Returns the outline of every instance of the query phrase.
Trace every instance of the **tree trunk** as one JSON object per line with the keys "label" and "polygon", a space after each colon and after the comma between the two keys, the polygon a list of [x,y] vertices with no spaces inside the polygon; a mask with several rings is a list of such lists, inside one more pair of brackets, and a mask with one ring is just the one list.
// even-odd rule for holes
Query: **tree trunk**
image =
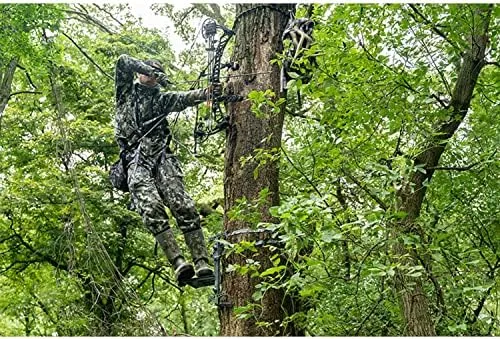
{"label": "tree trunk", "polygon": [[[452,95],[448,119],[436,127],[434,137],[429,140],[423,152],[416,156],[413,160],[415,166],[419,165],[426,169],[424,174],[418,171],[413,174],[398,193],[398,210],[406,213],[405,218],[396,224],[393,235],[397,241],[393,248],[397,261],[404,266],[415,266],[421,264],[416,251],[405,246],[401,237],[407,235],[418,235],[423,242],[424,233],[416,221],[419,217],[426,190],[425,183],[430,181],[438,164],[447,142],[454,134],[464,119],[470,107],[473,92],[480,73],[485,63],[485,54],[488,38],[488,29],[493,5],[476,7],[475,22],[477,26],[472,31],[476,33],[471,36],[469,49],[463,53],[462,63]],[[402,311],[406,325],[404,335],[413,336],[435,336],[436,332],[428,306],[428,299],[423,287],[423,280],[419,277],[409,277],[399,269],[395,277],[395,287],[401,302]]]}
{"label": "tree trunk", "polygon": [[15,59],[12,59],[6,69],[4,73],[0,75],[0,122],[3,115],[5,109],[9,100],[11,92],[11,87],[17,63]]}
{"label": "tree trunk", "polygon": [[[225,204],[224,228],[229,242],[253,241],[266,238],[266,234],[244,231],[253,228],[251,223],[239,220],[231,220],[227,215],[242,197],[251,202],[259,199],[259,192],[268,188],[269,194],[259,210],[260,220],[266,222],[274,221],[269,212],[269,207],[279,203],[278,168],[276,161],[269,160],[258,168],[258,175],[253,176],[259,161],[248,161],[243,165],[240,159],[256,155],[256,150],[261,149],[276,155],[280,148],[284,114],[283,109],[276,113],[271,113],[258,117],[251,109],[251,100],[245,100],[240,102],[229,104],[230,123],[227,134],[225,160],[225,178],[224,182]],[[282,49],[281,35],[289,19],[289,11],[294,9],[294,5],[246,4],[236,4],[236,33],[234,51],[232,60],[240,64],[239,74],[255,73],[244,77],[232,78],[227,87],[230,94],[238,94],[246,97],[251,90],[265,91],[271,89],[276,95],[272,101],[279,99],[280,87],[280,74],[278,66],[271,62]],[[281,326],[283,318],[292,313],[284,291],[275,289],[267,291],[259,302],[251,300],[255,287],[260,281],[259,277],[244,276],[235,272],[223,272],[222,292],[227,303],[219,308],[222,336],[245,336],[294,335],[293,326]],[[260,272],[272,266],[269,258],[272,254],[264,247],[250,258],[261,263]],[[254,302],[259,304],[258,308],[250,318],[244,319],[238,318],[234,312],[235,308],[245,306]],[[225,268],[232,264],[245,265],[246,252],[240,255],[232,254],[223,262]],[[264,327],[258,326],[258,322],[265,322],[270,326]],[[265,111],[272,111],[267,107],[260,107]]]}

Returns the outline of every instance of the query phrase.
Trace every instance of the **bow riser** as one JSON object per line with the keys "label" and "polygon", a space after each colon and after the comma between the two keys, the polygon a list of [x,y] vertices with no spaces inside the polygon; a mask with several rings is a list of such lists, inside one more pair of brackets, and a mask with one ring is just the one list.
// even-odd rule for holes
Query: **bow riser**
{"label": "bow riser", "polygon": [[[212,88],[214,84],[220,84],[220,75],[222,69],[230,69],[234,71],[239,69],[239,65],[233,62],[221,63],[226,45],[234,34],[234,32],[226,27],[218,24],[213,19],[207,19],[203,25],[203,35],[208,45],[206,49],[209,53],[208,66],[207,65],[208,74],[209,88]],[[228,124],[228,117],[222,112],[221,103],[226,102],[232,102],[241,101],[241,96],[233,95],[221,95],[216,97],[213,93],[209,93],[207,100],[211,105],[209,115],[202,121],[196,121],[194,134],[195,138],[195,151],[196,149],[196,144],[205,141],[209,135],[213,135],[227,128]],[[214,39],[218,30],[222,30],[223,34],[219,39],[217,46],[213,45],[218,41]]]}

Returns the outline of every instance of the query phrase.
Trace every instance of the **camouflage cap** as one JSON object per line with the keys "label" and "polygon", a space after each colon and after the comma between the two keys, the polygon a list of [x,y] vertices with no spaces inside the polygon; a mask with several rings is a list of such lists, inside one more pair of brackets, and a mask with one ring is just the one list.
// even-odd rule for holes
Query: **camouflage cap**
{"label": "camouflage cap", "polygon": [[150,66],[163,73],[165,72],[161,62],[159,60],[153,59],[149,59],[145,61],[145,65],[146,64]]}

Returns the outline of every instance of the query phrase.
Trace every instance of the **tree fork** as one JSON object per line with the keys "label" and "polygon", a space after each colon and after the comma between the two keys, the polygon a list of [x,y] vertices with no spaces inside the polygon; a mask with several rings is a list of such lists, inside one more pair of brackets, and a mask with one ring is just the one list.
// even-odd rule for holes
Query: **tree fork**
{"label": "tree fork", "polygon": [[[406,212],[404,219],[396,223],[393,232],[393,238],[397,240],[393,250],[397,261],[404,265],[414,266],[419,264],[417,250],[406,248],[401,237],[405,235],[419,235],[423,241],[424,232],[417,223],[427,188],[424,183],[430,181],[438,164],[447,142],[454,134],[464,119],[470,107],[473,92],[480,73],[485,64],[485,53],[488,41],[488,31],[493,5],[480,5],[475,8],[475,15],[478,25],[475,30],[475,34],[470,37],[468,50],[464,51],[462,62],[452,95],[448,119],[437,126],[435,136],[429,139],[423,152],[416,156],[413,160],[414,165],[424,165],[425,173],[415,172],[397,194],[398,198],[398,210]],[[395,288],[400,299],[402,312],[406,325],[405,335],[414,336],[436,336],[435,328],[428,305],[428,298],[423,287],[423,280],[419,277],[408,277],[398,269],[395,278]]]}

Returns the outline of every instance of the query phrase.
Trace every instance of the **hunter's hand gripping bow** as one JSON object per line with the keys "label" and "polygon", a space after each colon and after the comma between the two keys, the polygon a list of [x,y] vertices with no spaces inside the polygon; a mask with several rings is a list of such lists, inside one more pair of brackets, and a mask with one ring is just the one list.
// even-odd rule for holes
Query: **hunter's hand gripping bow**
{"label": "hunter's hand gripping bow", "polygon": [[[221,102],[230,102],[241,101],[242,97],[238,95],[223,95],[215,96],[211,89],[213,84],[220,84],[220,75],[221,69],[225,68],[233,70],[239,70],[239,65],[231,62],[221,63],[225,47],[234,33],[234,32],[226,27],[218,24],[212,19],[206,19],[203,24],[202,31],[203,38],[207,41],[208,63],[207,67],[200,73],[199,78],[206,76],[208,77],[209,89],[207,100],[210,104],[210,110],[207,116],[201,119],[196,114],[196,120],[194,130],[194,138],[195,140],[194,153],[196,153],[197,145],[206,140],[209,136],[217,133],[225,129],[228,125],[228,116],[222,112]],[[217,42],[215,38],[218,29],[222,30],[222,34]],[[214,45],[218,42],[217,46]]]}

